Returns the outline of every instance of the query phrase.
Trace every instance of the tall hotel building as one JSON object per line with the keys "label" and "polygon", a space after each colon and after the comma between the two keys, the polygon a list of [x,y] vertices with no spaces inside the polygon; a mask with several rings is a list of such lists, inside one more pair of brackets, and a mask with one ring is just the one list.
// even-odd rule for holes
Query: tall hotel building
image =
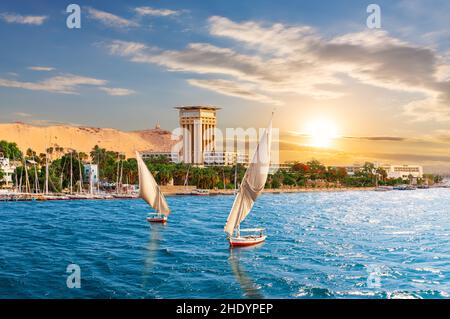
{"label": "tall hotel building", "polygon": [[176,107],[179,111],[179,119],[180,127],[189,134],[183,134],[183,147],[182,154],[183,162],[189,164],[200,165],[204,165],[204,153],[215,152],[215,145],[214,130],[217,124],[216,112],[221,109],[213,106],[184,106],[182,107]]}

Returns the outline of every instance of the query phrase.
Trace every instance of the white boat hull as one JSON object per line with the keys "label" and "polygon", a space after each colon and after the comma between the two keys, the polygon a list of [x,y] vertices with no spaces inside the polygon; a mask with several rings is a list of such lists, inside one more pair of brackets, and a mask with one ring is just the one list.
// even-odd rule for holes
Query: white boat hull
{"label": "white boat hull", "polygon": [[268,236],[264,235],[258,236],[250,235],[248,236],[231,237],[230,236],[229,241],[231,247],[245,247],[257,245],[264,242]]}

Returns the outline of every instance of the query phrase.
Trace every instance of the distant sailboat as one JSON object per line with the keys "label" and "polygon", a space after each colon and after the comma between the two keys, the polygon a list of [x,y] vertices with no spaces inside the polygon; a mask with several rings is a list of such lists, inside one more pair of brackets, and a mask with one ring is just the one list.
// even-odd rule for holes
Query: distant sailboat
{"label": "distant sailboat", "polygon": [[147,221],[151,223],[166,223],[170,210],[167,203],[165,198],[154,178],[151,173],[148,169],[142,158],[138,152],[136,152],[136,156],[138,165],[139,177],[139,196],[147,202],[157,213],[152,213],[147,217]]}
{"label": "distant sailboat", "polygon": [[[251,210],[257,198],[263,191],[266,183],[270,165],[271,135],[272,137],[272,119],[269,125],[265,131],[258,144],[256,151],[250,164],[244,176],[234,202],[225,226],[224,228],[231,247],[240,246],[251,246],[259,244],[265,241],[267,237],[264,233],[264,229],[260,228],[252,229],[241,229],[240,224],[247,216]],[[242,235],[244,233],[251,235]]]}

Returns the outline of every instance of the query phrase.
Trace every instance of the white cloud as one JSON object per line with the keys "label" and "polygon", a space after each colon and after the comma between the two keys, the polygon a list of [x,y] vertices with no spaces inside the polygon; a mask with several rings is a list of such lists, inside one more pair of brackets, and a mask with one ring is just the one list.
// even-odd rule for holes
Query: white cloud
{"label": "white cloud", "polygon": [[17,112],[15,113],[14,114],[14,115],[19,117],[26,118],[32,117],[33,115],[28,113],[22,112]]}
{"label": "white cloud", "polygon": [[[215,75],[216,79],[211,81],[190,79],[190,84],[216,91],[220,93],[249,99],[269,101],[282,94],[294,94],[324,99],[337,98],[348,92],[345,78],[349,77],[364,84],[402,92],[410,95],[411,103],[404,106],[405,114],[416,120],[450,120],[450,83],[448,77],[450,63],[431,48],[414,45],[393,37],[384,31],[374,30],[346,34],[328,39],[309,26],[287,26],[283,24],[266,25],[252,21],[239,23],[223,17],[209,17],[210,33],[214,36],[225,37],[237,43],[232,47],[219,47],[206,43],[191,43],[183,50],[166,50],[147,46],[143,43],[115,41],[108,45],[110,53],[123,56],[134,62],[156,64],[164,67],[171,71]],[[419,94],[425,97],[422,101],[416,99]]]}
{"label": "white cloud", "polygon": [[176,11],[167,9],[156,9],[146,6],[142,7],[139,7],[135,8],[135,12],[139,15],[144,16],[163,16],[178,15],[180,11]]}
{"label": "white cloud", "polygon": [[46,16],[33,16],[29,15],[27,16],[21,15],[14,13],[1,13],[0,15],[0,19],[8,23],[24,24],[31,25],[41,25],[49,18]]}
{"label": "white cloud", "polygon": [[257,101],[274,105],[279,105],[282,103],[267,96],[254,92],[256,91],[254,86],[250,84],[237,83],[233,81],[221,80],[207,80],[189,79],[188,83],[194,86],[210,90],[226,95],[230,96],[237,97],[249,100]]}
{"label": "white cloud", "polygon": [[108,47],[111,54],[113,54],[123,56],[130,56],[138,54],[144,50],[147,49],[147,46],[141,43],[133,42],[129,42],[117,40],[114,41],[107,45],[109,46]]}
{"label": "white cloud", "polygon": [[54,69],[53,67],[37,66],[32,66],[28,67],[29,70],[38,71],[42,71],[46,72],[53,71]]}
{"label": "white cloud", "polygon": [[54,93],[69,94],[78,94],[77,89],[81,86],[101,86],[105,85],[108,81],[93,78],[69,74],[57,76],[45,80],[37,82],[26,82],[4,79],[0,78],[0,87],[17,88],[30,90],[37,91],[45,91]]}
{"label": "white cloud", "polygon": [[109,27],[124,28],[132,27],[136,27],[139,25],[135,21],[129,20],[118,16],[111,13],[99,10],[90,7],[86,7],[87,11],[90,18],[96,20]]}
{"label": "white cloud", "polygon": [[133,90],[122,88],[116,88],[100,87],[99,89],[105,92],[109,95],[114,96],[126,96],[131,95],[137,93]]}

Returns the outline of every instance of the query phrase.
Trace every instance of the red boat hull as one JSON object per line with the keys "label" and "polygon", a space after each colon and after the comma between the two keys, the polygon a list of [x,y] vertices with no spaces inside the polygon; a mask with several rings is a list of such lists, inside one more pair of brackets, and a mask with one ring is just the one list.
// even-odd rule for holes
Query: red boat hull
{"label": "red boat hull", "polygon": [[263,237],[254,238],[250,238],[247,240],[246,238],[242,238],[238,240],[234,239],[233,238],[229,239],[230,247],[246,247],[258,245],[262,243],[266,240],[266,236],[261,236]]}
{"label": "red boat hull", "polygon": [[163,224],[167,223],[167,219],[163,218],[147,218],[147,221],[150,223],[159,223]]}

